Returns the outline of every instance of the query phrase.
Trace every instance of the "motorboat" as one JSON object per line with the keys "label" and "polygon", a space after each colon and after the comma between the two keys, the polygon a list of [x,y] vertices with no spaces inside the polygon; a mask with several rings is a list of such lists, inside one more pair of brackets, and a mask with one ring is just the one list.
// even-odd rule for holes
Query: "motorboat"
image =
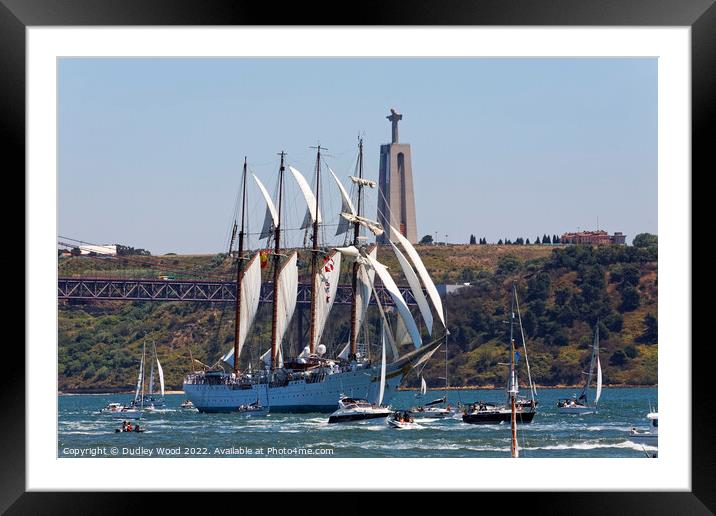
{"label": "motorboat", "polygon": [[112,402],[100,410],[100,413],[105,414],[120,414],[125,409],[124,405],[120,403]]}
{"label": "motorboat", "polygon": [[192,402],[193,401],[186,399],[188,400],[185,400],[181,403],[180,408],[185,409],[193,409],[195,408]]}
{"label": "motorboat", "polygon": [[358,422],[377,419],[383,419],[388,417],[393,413],[389,409],[376,404],[372,404],[365,399],[345,397],[341,397],[338,402],[339,408],[329,416],[328,424]]}
{"label": "motorboat", "polygon": [[[468,405],[463,414],[462,418],[464,422],[472,424],[497,424],[511,421],[512,410],[511,406],[503,405],[498,405],[491,403],[479,401]],[[515,404],[515,410],[516,418],[519,423],[531,423],[536,413],[536,403],[532,403],[531,400],[527,400]]]}
{"label": "motorboat", "polygon": [[388,425],[392,428],[399,429],[413,429],[421,427],[414,420],[411,416],[411,412],[395,412],[392,417],[387,420]]}
{"label": "motorboat", "polygon": [[658,446],[658,412],[652,412],[647,414],[647,418],[651,423],[651,428],[648,430],[640,430],[633,426],[629,431],[629,440],[635,443],[642,444],[649,446]]}
{"label": "motorboat", "polygon": [[424,405],[410,409],[410,415],[414,418],[433,418],[440,419],[453,417],[456,413],[456,410],[448,404],[443,406],[447,402],[446,398],[439,398]]}
{"label": "motorboat", "polygon": [[238,407],[237,408],[236,412],[243,413],[249,413],[264,412],[265,408],[257,401],[250,404],[243,404]]}

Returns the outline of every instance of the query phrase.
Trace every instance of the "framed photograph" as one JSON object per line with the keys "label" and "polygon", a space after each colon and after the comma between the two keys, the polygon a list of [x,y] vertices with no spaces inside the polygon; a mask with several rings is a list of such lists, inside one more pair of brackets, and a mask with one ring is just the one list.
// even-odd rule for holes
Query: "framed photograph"
{"label": "framed photograph", "polygon": [[2,109],[13,154],[26,176],[26,336],[24,354],[11,346],[2,401],[8,415],[0,508],[10,514],[127,512],[135,507],[125,491],[529,491],[549,513],[614,511],[709,514],[715,509],[712,432],[701,407],[708,406],[707,367],[691,339],[691,170],[707,157],[713,102],[716,9],[711,1],[595,3],[390,3],[354,23],[323,13],[318,23],[305,8],[141,3],[123,5],[1,0]]}

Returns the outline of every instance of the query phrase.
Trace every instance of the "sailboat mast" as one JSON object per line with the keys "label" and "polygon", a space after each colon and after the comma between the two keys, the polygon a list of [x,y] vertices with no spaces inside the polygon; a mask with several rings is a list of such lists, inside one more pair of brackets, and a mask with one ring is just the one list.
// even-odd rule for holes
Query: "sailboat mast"
{"label": "sailboat mast", "polygon": [[240,325],[241,315],[240,311],[241,303],[241,284],[244,274],[243,259],[243,255],[245,231],[245,215],[246,193],[247,165],[247,160],[245,156],[243,168],[242,189],[241,226],[239,236],[237,263],[236,292],[235,321],[234,348],[234,364],[233,371],[238,377],[239,371],[240,335]]}
{"label": "sailboat mast", "polygon": [[514,319],[514,294],[511,301],[510,320],[510,354],[511,358],[510,363],[510,392],[509,390],[511,409],[511,456],[514,458],[518,457],[517,440],[516,402],[517,390],[515,363],[515,347],[513,335]]}
{"label": "sailboat mast", "polygon": [[272,328],[271,357],[271,371],[275,370],[276,366],[277,341],[276,343],[277,334],[279,287],[280,259],[280,231],[282,203],[283,177],[285,169],[284,162],[285,152],[281,151],[279,154],[281,158],[279,172],[278,212],[278,221],[274,230],[275,247],[274,252],[273,297]]}
{"label": "sailboat mast", "polygon": [[313,224],[312,249],[311,272],[311,276],[313,284],[311,290],[310,321],[310,332],[309,348],[311,354],[315,352],[316,320],[317,303],[318,261],[318,233],[319,225],[318,221],[319,207],[321,145],[320,144],[316,147],[317,151],[316,173],[315,206],[315,214]]}
{"label": "sailboat mast", "polygon": [[[357,320],[357,299],[358,275],[360,265],[357,260],[353,263],[352,278],[352,291],[351,314],[350,358],[355,358],[357,351],[357,336],[358,330],[356,322]],[[359,138],[358,176],[361,180],[363,176],[363,140]],[[358,181],[357,216],[361,216],[362,191],[363,185]],[[354,232],[353,245],[358,249],[359,241],[360,224],[356,221],[354,224]]]}
{"label": "sailboat mast", "polygon": [[142,362],[140,368],[142,372],[141,375],[141,406],[143,410],[144,400],[144,392],[145,394],[144,385],[144,368],[146,352],[146,343],[143,343],[143,351]]}
{"label": "sailboat mast", "polygon": [[[447,330],[445,333],[445,398],[447,403],[449,385],[448,372],[448,339],[449,333]],[[445,305],[444,310],[445,324],[447,329],[447,291],[446,289]]]}

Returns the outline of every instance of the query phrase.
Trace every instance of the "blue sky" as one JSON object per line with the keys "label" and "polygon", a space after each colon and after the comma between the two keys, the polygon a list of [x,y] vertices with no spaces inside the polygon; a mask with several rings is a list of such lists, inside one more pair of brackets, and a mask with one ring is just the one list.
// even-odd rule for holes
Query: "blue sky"
{"label": "blue sky", "polygon": [[[60,60],[58,111],[59,144],[58,199],[59,234],[93,243],[123,243],[160,253],[212,253],[226,250],[244,154],[248,156],[250,170],[274,191],[280,150],[286,150],[289,162],[311,180],[317,142],[328,148],[326,161],[342,180],[353,173],[359,132],[365,139],[365,176],[377,180],[379,145],[390,142],[389,108],[394,107],[404,115],[400,128],[401,141],[412,145],[418,236],[437,233],[440,241],[467,242],[471,233],[492,241],[597,228],[627,233],[629,242],[637,232],[657,232],[657,59],[405,59],[383,58],[357,59],[65,59]],[[287,226],[298,228],[305,209],[288,179]],[[323,177],[325,219],[334,224],[340,204],[335,186]],[[264,213],[256,187],[249,187],[251,231],[259,231]],[[367,205],[367,215],[375,217],[375,191]],[[289,243],[300,243],[304,234],[294,230]]]}

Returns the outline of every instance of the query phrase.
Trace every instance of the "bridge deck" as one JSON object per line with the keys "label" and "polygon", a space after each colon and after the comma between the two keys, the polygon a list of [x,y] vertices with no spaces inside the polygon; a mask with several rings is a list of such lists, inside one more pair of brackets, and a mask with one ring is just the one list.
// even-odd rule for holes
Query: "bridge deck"
{"label": "bridge deck", "polygon": [[[123,301],[150,301],[235,302],[236,290],[234,282],[191,280],[129,279],[81,278],[59,277],[58,282],[58,299],[110,300]],[[338,285],[334,304],[343,305],[351,305],[351,285]],[[298,289],[298,304],[310,304],[311,285],[302,283]],[[273,285],[269,283],[262,284],[260,303],[268,303],[273,301]],[[376,286],[376,291],[383,306],[394,306],[393,300],[383,286]],[[409,287],[399,287],[408,305],[416,305],[415,300]],[[375,303],[374,297],[371,297],[371,303]]]}

